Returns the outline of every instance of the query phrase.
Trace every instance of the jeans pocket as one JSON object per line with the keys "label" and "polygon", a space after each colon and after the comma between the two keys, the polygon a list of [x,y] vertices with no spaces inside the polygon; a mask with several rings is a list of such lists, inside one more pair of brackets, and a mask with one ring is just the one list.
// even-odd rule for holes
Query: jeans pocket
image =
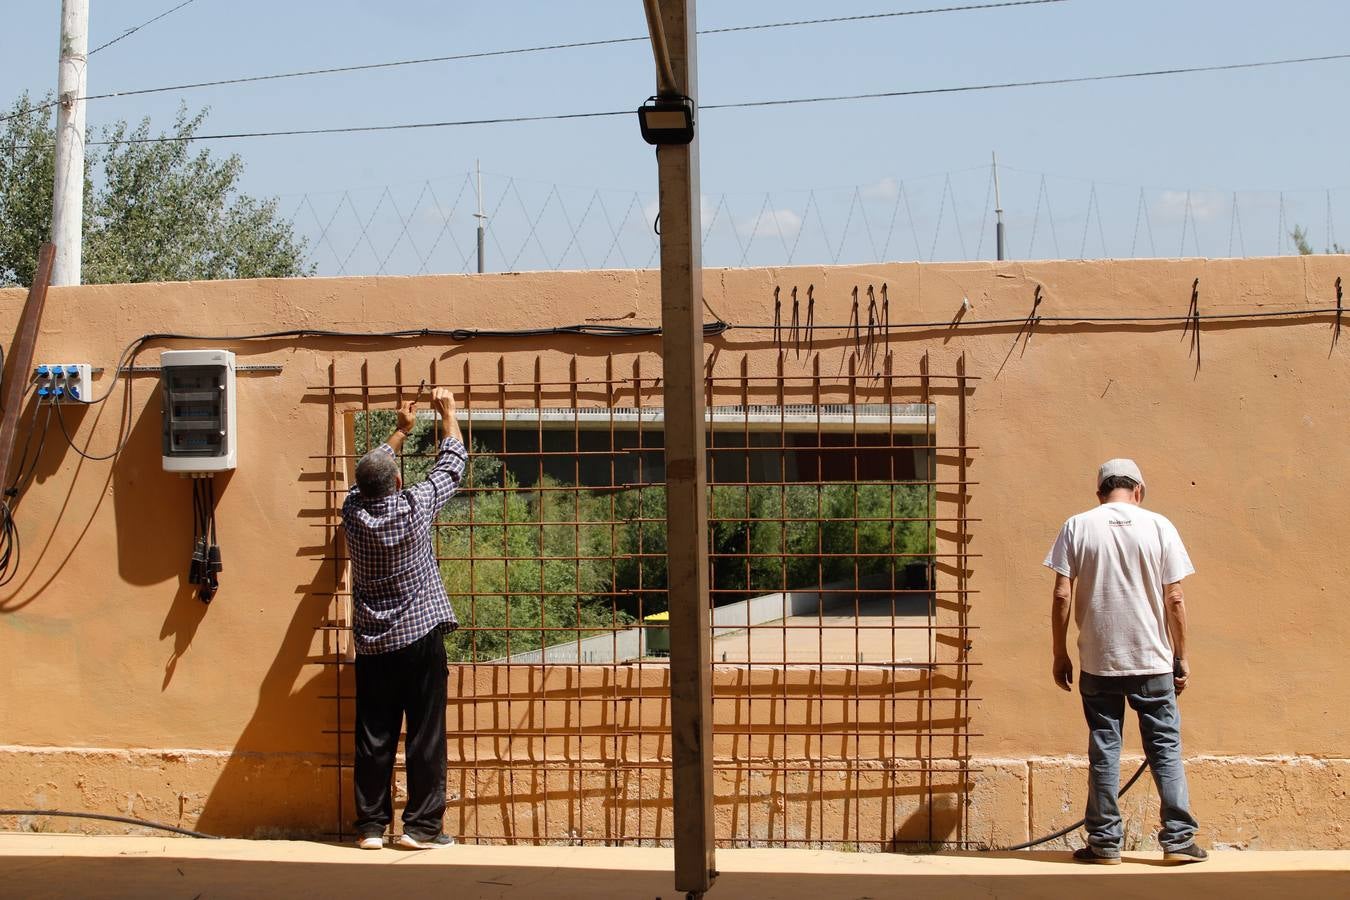
{"label": "jeans pocket", "polygon": [[1111,677],[1100,676],[1080,670],[1079,675],[1079,691],[1082,696],[1089,697],[1111,694],[1121,694],[1120,690]]}
{"label": "jeans pocket", "polygon": [[1174,695],[1174,683],[1172,674],[1165,673],[1151,676],[1142,681],[1138,688],[1139,695],[1149,699],[1162,700]]}

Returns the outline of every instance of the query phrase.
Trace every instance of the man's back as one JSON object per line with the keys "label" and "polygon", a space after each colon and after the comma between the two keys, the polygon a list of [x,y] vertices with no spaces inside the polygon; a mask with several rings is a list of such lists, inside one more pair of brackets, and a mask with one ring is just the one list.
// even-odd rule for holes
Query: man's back
{"label": "man's back", "polygon": [[[431,533],[435,516],[460,486],[468,456],[462,442],[453,436],[442,439],[436,461],[424,482],[385,496],[368,500],[354,484],[343,505],[342,514],[352,566],[354,619],[353,631],[358,653],[381,653],[396,650],[425,635],[430,628],[438,626],[456,627],[456,618],[442,582]],[[378,449],[391,455],[395,452],[385,443]]]}
{"label": "man's back", "polygon": [[1080,665],[1084,671],[1103,676],[1160,674],[1172,671],[1172,650],[1167,628],[1164,586],[1182,579],[1194,571],[1175,527],[1165,517],[1129,502],[1108,502],[1070,518],[1063,527],[1044,564],[1075,581],[1075,617],[1079,630]]}

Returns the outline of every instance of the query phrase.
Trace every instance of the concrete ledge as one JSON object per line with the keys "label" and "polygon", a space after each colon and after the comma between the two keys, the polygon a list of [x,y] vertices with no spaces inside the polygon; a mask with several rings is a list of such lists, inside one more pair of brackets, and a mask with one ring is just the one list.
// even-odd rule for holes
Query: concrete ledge
{"label": "concrete ledge", "polygon": [[[316,839],[337,831],[339,786],[324,754],[256,753],[185,749],[118,749],[0,745],[0,808],[91,810],[140,817],[226,836],[256,839]],[[718,839],[760,844],[843,837],[868,850],[889,839],[957,838],[960,805],[954,776],[943,776],[930,807],[922,790],[905,790],[893,803],[878,782],[884,772],[876,762],[853,782],[833,774],[828,779],[718,770],[716,789]],[[1267,850],[1350,850],[1345,808],[1350,758],[1204,755],[1187,758],[1186,767],[1202,845],[1216,849]],[[616,790],[611,769],[589,759],[578,765],[551,760],[521,764],[518,774],[558,772],[547,797],[512,796],[500,771],[451,770],[448,831],[457,836],[488,838],[510,834],[522,840],[566,841],[574,817],[579,837],[592,846],[630,834],[670,839],[670,773],[655,768],[628,775]],[[1087,780],[1084,756],[974,759],[965,838],[977,844],[1006,847],[1058,829],[1082,817]],[[1122,800],[1127,850],[1156,851],[1158,800],[1150,777],[1144,777]],[[126,826],[39,817],[0,817],[0,830],[127,835]],[[1081,831],[1044,849],[1065,849],[1082,844]],[[1122,780],[1139,766],[1139,757],[1122,759]],[[340,790],[345,803],[351,796],[348,769]],[[822,805],[800,800],[819,792],[828,797]],[[897,784],[904,789],[919,783],[911,774]],[[546,832],[544,822],[565,824]]]}
{"label": "concrete ledge", "polygon": [[[303,842],[57,835],[0,834],[0,881],[7,895],[35,898],[76,896],[121,897],[169,896],[255,899],[260,896],[370,897],[399,895],[436,889],[457,897],[551,900],[578,898],[675,898],[669,849],[464,846],[431,852],[361,851],[349,846]],[[1066,852],[913,856],[796,850],[718,851],[719,878],[709,898],[808,900],[906,895],[952,900],[978,895],[1006,898],[1080,898],[1089,890],[1095,900],[1150,896],[1166,891],[1188,897],[1257,898],[1283,896],[1350,896],[1350,851],[1220,852],[1204,865],[1166,866],[1157,853],[1131,853],[1120,867],[1090,867],[1071,863]]]}

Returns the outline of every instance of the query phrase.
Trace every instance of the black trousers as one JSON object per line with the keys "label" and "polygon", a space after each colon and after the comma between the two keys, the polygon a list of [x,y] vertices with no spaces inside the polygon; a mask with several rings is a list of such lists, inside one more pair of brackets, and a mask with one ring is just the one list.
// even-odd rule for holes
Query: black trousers
{"label": "black trousers", "polygon": [[447,661],[440,627],[408,646],[387,653],[356,656],[356,704],[354,785],[357,835],[381,835],[392,820],[391,784],[398,740],[405,715],[407,724],[405,746],[407,802],[403,815],[404,832],[423,841],[440,835],[446,806],[447,753],[446,742]]}

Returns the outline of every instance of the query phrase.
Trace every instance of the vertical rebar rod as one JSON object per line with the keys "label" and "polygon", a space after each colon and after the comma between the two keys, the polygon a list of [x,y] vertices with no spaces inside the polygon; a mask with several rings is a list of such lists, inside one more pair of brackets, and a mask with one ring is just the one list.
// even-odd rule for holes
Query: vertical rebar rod
{"label": "vertical rebar rod", "polygon": [[[470,605],[469,619],[472,630],[469,636],[469,680],[472,685],[472,728],[474,733],[471,737],[473,788],[476,794],[481,777],[479,741],[476,736],[479,725],[479,703],[478,598],[478,568],[476,564],[477,522],[476,493],[471,491],[467,496],[466,527],[468,534],[469,577],[468,584]],[[464,381],[462,399],[466,413],[465,444],[470,456],[466,480],[472,477],[474,457],[474,408],[473,379],[470,359],[466,357],[463,368]],[[473,806],[476,837],[481,826],[476,802]],[[437,384],[434,356],[431,365],[432,384]],[[462,791],[460,796],[468,796],[468,791]],[[461,812],[461,822],[465,818]]]}
{"label": "vertical rebar rod", "polygon": [[[964,350],[957,361],[958,424],[959,464],[959,508],[958,539],[960,543],[958,563],[959,574],[958,587],[958,623],[961,627],[956,636],[961,642],[957,657],[960,662],[969,662],[970,648],[969,617],[969,569],[968,552],[969,546],[967,478],[968,462],[968,419],[966,357]],[[963,768],[959,773],[962,794],[969,790],[964,767],[969,765],[970,754],[969,717],[970,666],[962,666],[957,669],[960,702],[957,722],[964,735],[960,754]],[[961,812],[959,840],[965,841],[969,834],[969,811],[965,802],[958,802],[958,808]]]}
{"label": "vertical rebar rod", "polygon": [[[346,838],[345,808],[345,793],[343,781],[343,705],[342,680],[343,666],[342,638],[340,633],[335,636],[333,647],[333,663],[336,719],[335,754],[337,765],[335,770],[336,790],[337,833],[340,841]],[[329,498],[327,541],[326,546],[333,548],[333,581],[335,593],[340,590],[342,563],[337,552],[337,505],[335,500],[339,484],[336,471],[337,459],[329,458],[325,462],[328,473]],[[331,358],[328,369],[329,395],[329,454],[337,453],[338,415],[336,409],[336,360]],[[333,607],[340,607],[344,601],[335,597]]]}
{"label": "vertical rebar rod", "polygon": [[[926,714],[920,719],[926,724],[926,757],[930,764],[934,757],[933,703],[936,650],[934,623],[935,608],[931,602],[926,611],[927,628],[926,633],[927,655],[929,664],[924,673],[923,681],[926,700]],[[925,424],[925,444],[935,445],[935,424],[929,412],[931,407],[930,364],[930,355],[926,350],[920,362],[923,417]],[[920,777],[925,786],[927,817],[927,836],[929,845],[933,844],[935,835],[933,809],[934,803],[933,772],[927,771]],[[934,488],[930,485],[926,489],[929,520],[936,517]],[[929,454],[928,481],[936,481],[936,454]],[[932,542],[937,539],[933,527],[929,523],[927,540]],[[935,569],[930,565],[931,579],[935,586],[937,574]],[[929,552],[936,552],[936,546],[930,544]]]}
{"label": "vertical rebar rod", "polygon": [[[547,613],[550,600],[547,583],[548,555],[546,528],[546,493],[542,490],[545,479],[544,459],[543,386],[542,359],[537,353],[534,360],[534,404],[536,415],[535,449],[539,452],[537,456],[536,487],[537,543],[535,551],[540,557],[537,564],[540,601],[539,605],[540,635],[540,672],[547,672],[547,652],[548,648]],[[546,709],[540,717],[542,725],[540,772],[543,787],[542,796],[542,816],[544,835],[550,837],[549,822],[549,719]],[[534,701],[531,697],[527,701],[533,714]],[[533,671],[526,684],[533,683]],[[537,823],[540,817],[532,816],[532,822]]]}

